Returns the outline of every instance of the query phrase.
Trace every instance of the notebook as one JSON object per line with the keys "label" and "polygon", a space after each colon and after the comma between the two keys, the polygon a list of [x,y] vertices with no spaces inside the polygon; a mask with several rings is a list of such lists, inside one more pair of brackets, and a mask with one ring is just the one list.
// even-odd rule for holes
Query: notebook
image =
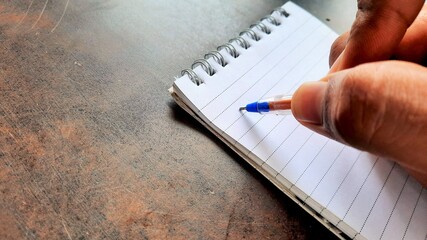
{"label": "notebook", "polygon": [[214,51],[207,53],[203,59],[196,60],[190,68],[182,71],[181,76],[176,78],[170,91],[177,103],[291,198],[340,238],[361,239],[427,239],[427,190],[411,177],[400,167],[392,162],[328,139],[309,130],[297,122],[292,115],[264,115],[241,112],[238,109],[248,103],[270,96],[281,94],[292,94],[303,81],[318,80],[328,72],[328,58],[330,46],[338,35],[307,12],[292,2],[288,2],[281,7],[240,33],[238,37],[234,38]]}

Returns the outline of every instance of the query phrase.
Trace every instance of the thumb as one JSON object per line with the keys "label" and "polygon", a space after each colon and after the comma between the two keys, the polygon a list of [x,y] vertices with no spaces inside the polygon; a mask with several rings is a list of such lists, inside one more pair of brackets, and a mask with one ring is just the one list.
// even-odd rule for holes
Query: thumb
{"label": "thumb", "polygon": [[292,102],[292,110],[295,118],[307,127],[321,134],[357,148],[387,157],[395,160],[404,167],[425,186],[427,186],[427,75],[427,69],[418,65],[406,62],[389,61],[365,64],[348,70],[330,74],[319,82],[304,83],[295,93]]}

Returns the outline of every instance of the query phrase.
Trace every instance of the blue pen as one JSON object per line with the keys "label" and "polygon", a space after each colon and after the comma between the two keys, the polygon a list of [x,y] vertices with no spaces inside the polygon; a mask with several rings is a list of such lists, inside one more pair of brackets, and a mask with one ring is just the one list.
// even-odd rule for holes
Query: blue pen
{"label": "blue pen", "polygon": [[288,95],[278,95],[280,96],[276,96],[269,98],[260,100],[256,102],[250,103],[243,107],[239,107],[239,111],[243,111],[261,113],[259,114],[273,113],[278,115],[289,114],[291,113],[291,102],[292,96]]}

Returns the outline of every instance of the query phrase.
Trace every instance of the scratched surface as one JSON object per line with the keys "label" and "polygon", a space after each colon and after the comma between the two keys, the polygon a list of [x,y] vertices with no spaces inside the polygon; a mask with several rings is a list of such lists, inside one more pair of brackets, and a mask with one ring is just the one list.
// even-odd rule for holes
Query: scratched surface
{"label": "scratched surface", "polygon": [[[332,239],[333,235],[290,200],[172,102],[167,90],[180,70],[189,66],[194,59],[228,39],[236,33],[284,2],[277,0],[200,1],[194,0],[177,1],[135,0],[0,0],[0,239],[166,239],[242,239]],[[330,24],[343,31],[342,22],[332,19]],[[306,6],[326,14],[307,1],[302,1]]]}

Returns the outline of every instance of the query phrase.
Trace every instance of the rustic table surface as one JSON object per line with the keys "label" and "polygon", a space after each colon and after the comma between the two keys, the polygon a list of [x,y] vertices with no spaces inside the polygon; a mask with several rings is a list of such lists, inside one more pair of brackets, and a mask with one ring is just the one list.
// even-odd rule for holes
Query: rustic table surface
{"label": "rustic table surface", "polygon": [[[1,0],[0,5],[0,239],[100,239],[165,239],[223,239],[227,238],[278,239],[335,238],[330,232],[294,203],[176,105],[167,92],[177,74],[206,52],[225,42],[246,27],[285,2],[277,0],[200,1],[196,0],[175,1],[139,0]],[[350,25],[355,13],[355,0],[306,1],[296,1],[338,32],[343,33]]]}

